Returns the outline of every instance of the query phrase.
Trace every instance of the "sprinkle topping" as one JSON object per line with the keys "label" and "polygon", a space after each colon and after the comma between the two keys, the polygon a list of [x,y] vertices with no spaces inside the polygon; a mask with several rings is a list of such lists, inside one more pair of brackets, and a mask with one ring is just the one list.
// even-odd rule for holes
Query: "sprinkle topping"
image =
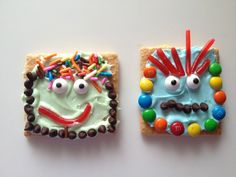
{"label": "sprinkle topping", "polygon": [[[101,55],[93,54],[78,53],[78,51],[76,51],[72,57],[66,57],[60,56],[55,53],[53,53],[44,57],[40,56],[38,60],[37,59],[36,64],[38,64],[38,70],[40,70],[40,74],[41,73],[43,73],[44,77],[41,76],[40,78],[44,78],[50,81],[50,85],[52,85],[52,83],[55,79],[60,78],[61,78],[74,81],[77,79],[82,79],[87,81],[91,81],[92,85],[97,89],[100,94],[102,90],[97,82],[99,80],[102,85],[107,81],[107,78],[112,76],[112,74],[109,70],[109,66],[102,56]],[[82,89],[84,88],[84,84],[80,84],[78,88]],[[60,88],[61,87],[60,83],[56,83],[56,87]],[[51,88],[51,86],[48,87]]]}

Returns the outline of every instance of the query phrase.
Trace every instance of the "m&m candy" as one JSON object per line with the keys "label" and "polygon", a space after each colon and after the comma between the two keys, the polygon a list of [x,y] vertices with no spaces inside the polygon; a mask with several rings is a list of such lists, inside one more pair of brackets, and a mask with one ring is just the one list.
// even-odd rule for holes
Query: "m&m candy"
{"label": "m&m candy", "polygon": [[154,121],[156,117],[156,115],[155,111],[151,108],[144,110],[142,114],[143,119],[145,122],[149,122],[150,123]]}
{"label": "m&m candy", "polygon": [[217,122],[213,119],[208,119],[204,122],[204,126],[207,132],[214,132],[216,130],[217,126]]}
{"label": "m&m candy", "polygon": [[156,76],[156,69],[154,67],[150,66],[148,67],[146,67],[143,72],[144,76],[147,78],[155,78]]}
{"label": "m&m candy", "polygon": [[212,115],[215,119],[220,121],[221,120],[224,118],[226,113],[224,108],[221,106],[215,106],[212,111]]}
{"label": "m&m candy", "polygon": [[197,123],[191,123],[188,127],[188,134],[193,137],[194,137],[198,136],[201,132],[201,128],[199,124]]}
{"label": "m&m candy", "polygon": [[183,123],[177,121],[177,122],[172,123],[170,127],[170,129],[173,134],[173,135],[178,136],[182,135],[183,134],[185,129]]}
{"label": "m&m candy", "polygon": [[224,91],[217,91],[214,95],[214,99],[217,104],[222,104],[220,105],[224,104],[225,100],[226,102],[226,95]]}
{"label": "m&m candy", "polygon": [[153,82],[151,80],[144,78],[142,78],[140,82],[140,87],[143,92],[151,92],[153,88]]}
{"label": "m&m candy", "polygon": [[154,127],[157,132],[165,132],[167,127],[167,121],[163,118],[159,118],[155,120],[154,123]]}
{"label": "m&m candy", "polygon": [[145,108],[147,108],[151,106],[152,104],[152,97],[150,95],[146,94],[141,94],[138,99],[138,104],[139,102],[140,107]]}
{"label": "m&m candy", "polygon": [[209,84],[210,84],[210,85],[213,89],[218,91],[219,90],[222,88],[222,78],[220,77],[211,77]]}
{"label": "m&m candy", "polygon": [[221,65],[220,64],[215,62],[216,63],[211,64],[209,68],[209,71],[211,75],[216,76],[220,75],[222,70]]}

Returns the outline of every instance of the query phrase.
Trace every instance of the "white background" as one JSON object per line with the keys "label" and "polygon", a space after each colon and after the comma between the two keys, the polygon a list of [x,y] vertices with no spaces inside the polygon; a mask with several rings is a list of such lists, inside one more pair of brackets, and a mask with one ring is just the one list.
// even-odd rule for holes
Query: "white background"
{"label": "white background", "polygon": [[[236,87],[235,74],[236,60],[235,56],[236,36],[236,1],[208,1],[204,0],[192,1],[188,0],[182,1],[157,0],[147,1],[143,0],[135,1],[128,0],[122,1],[102,0],[96,1],[86,0],[82,1],[74,0],[61,1],[57,0],[23,0],[19,1],[5,0],[0,0],[0,53],[1,57],[0,74],[1,83],[0,104],[1,109],[0,124],[0,177],[30,177],[49,176],[53,177],[70,176],[89,176],[108,177],[132,176],[136,177],[147,176],[171,176],[178,177],[182,176],[201,177],[233,177],[236,169],[236,126],[235,91]],[[120,113],[121,123],[116,134],[101,136],[91,139],[67,141],[61,139],[35,138],[26,139],[23,135],[23,107],[20,96],[23,89],[22,72],[24,61],[26,53],[47,52],[73,52],[77,49],[83,51],[93,51],[97,52],[112,51],[119,54],[120,64],[120,105],[122,109]],[[222,137],[203,137],[195,138],[179,137],[144,137],[140,134],[139,129],[137,98],[139,94],[139,48],[143,46],[152,46],[166,43],[175,46],[185,46],[185,28],[190,28],[192,33],[192,45],[202,45],[209,39],[213,37],[217,40],[214,46],[219,48],[223,67],[224,89],[229,94],[226,106],[227,116],[224,121]]]}

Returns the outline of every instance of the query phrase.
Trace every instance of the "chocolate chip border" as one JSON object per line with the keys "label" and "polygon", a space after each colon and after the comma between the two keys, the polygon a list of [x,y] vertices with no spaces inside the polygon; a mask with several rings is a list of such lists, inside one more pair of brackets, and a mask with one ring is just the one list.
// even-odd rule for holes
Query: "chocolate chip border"
{"label": "chocolate chip border", "polygon": [[34,107],[32,105],[35,100],[36,99],[32,96],[33,92],[33,88],[34,81],[36,81],[39,77],[39,79],[43,79],[45,74],[43,70],[39,67],[38,66],[36,73],[34,73],[30,72],[26,73],[27,78],[24,83],[25,88],[24,93],[26,97],[26,105],[24,106],[24,110],[27,116],[27,122],[26,122],[24,130],[27,132],[31,132],[35,134],[40,134],[43,136],[48,136],[52,138],[56,137],[65,138],[72,140],[76,139],[78,135],[78,139],[83,139],[87,137],[95,137],[98,133],[103,134],[107,132],[112,133],[114,133],[116,129],[117,119],[117,109],[118,103],[116,99],[117,95],[113,85],[111,81],[106,82],[105,84],[105,88],[109,91],[107,96],[111,99],[109,103],[110,108],[109,112],[109,116],[108,120],[109,124],[107,127],[104,125],[100,125],[97,130],[93,128],[89,129],[87,132],[83,131],[81,131],[76,134],[76,132],[74,131],[68,131],[67,127],[63,129],[58,130],[54,129],[50,129],[47,127],[41,127],[39,124],[33,125],[33,123],[35,120],[35,115],[33,111]]}

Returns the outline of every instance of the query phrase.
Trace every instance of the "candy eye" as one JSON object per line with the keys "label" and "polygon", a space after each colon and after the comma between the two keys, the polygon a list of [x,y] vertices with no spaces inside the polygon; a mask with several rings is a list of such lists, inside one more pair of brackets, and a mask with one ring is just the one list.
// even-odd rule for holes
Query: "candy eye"
{"label": "candy eye", "polygon": [[68,84],[67,84],[66,80],[62,79],[63,78],[59,78],[57,79],[53,82],[52,89],[55,93],[60,94],[62,94],[66,92],[68,88]]}
{"label": "candy eye", "polygon": [[178,78],[174,76],[168,76],[165,80],[165,86],[168,90],[173,91],[174,91],[178,89],[180,84],[179,78]]}
{"label": "candy eye", "polygon": [[86,81],[82,79],[77,79],[79,80],[76,80],[73,87],[76,93],[79,94],[84,94],[88,92],[88,83]]}
{"label": "candy eye", "polygon": [[200,85],[200,79],[197,75],[193,74],[191,74],[191,75],[187,77],[187,81],[186,82],[187,86],[191,89],[197,89]]}

